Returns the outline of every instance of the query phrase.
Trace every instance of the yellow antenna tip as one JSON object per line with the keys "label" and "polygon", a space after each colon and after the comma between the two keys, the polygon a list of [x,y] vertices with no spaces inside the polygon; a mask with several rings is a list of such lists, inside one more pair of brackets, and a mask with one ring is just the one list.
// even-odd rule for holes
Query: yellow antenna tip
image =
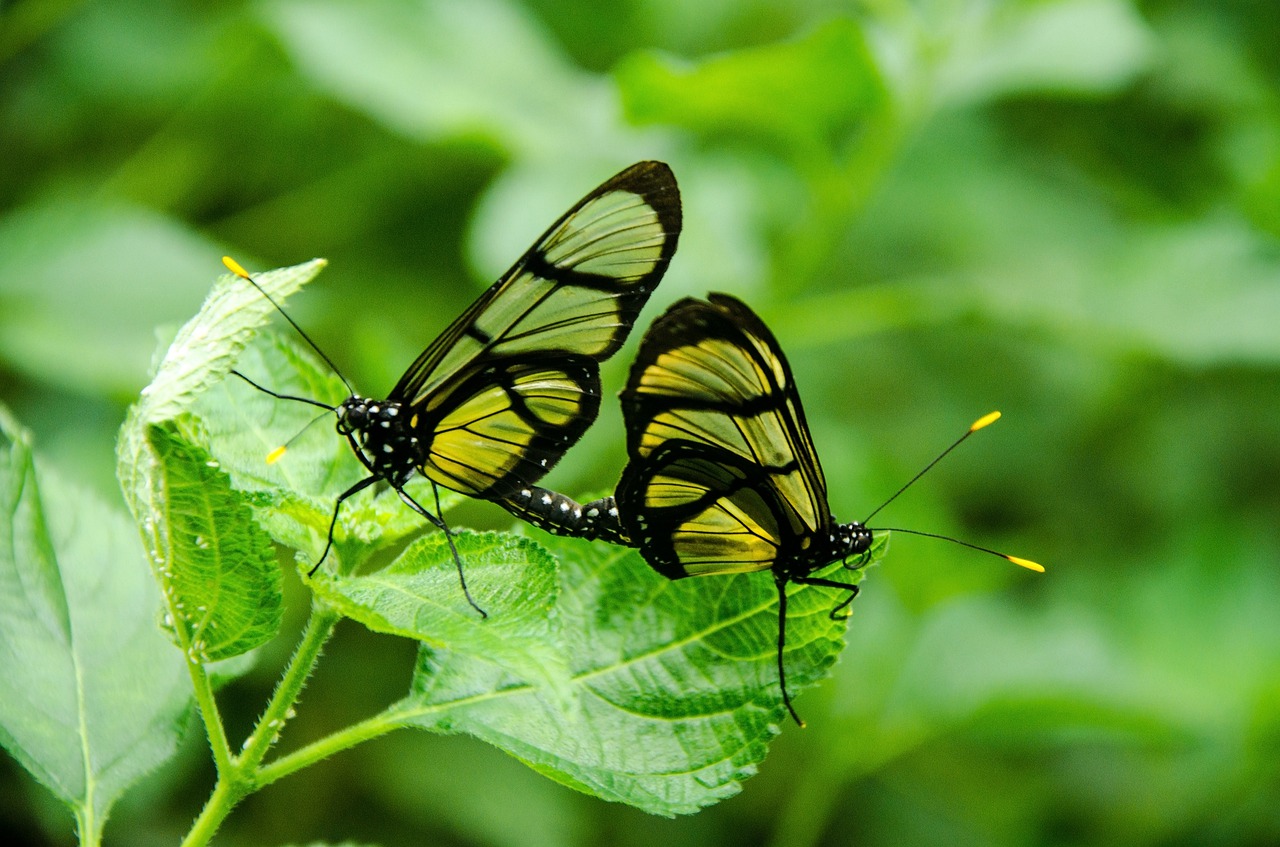
{"label": "yellow antenna tip", "polygon": [[1006,555],[1005,557],[1011,562],[1027,569],[1041,573],[1045,572],[1045,568],[1038,563],[1030,560],[1014,556]]}
{"label": "yellow antenna tip", "polygon": [[288,447],[283,445],[276,448],[269,453],[266,458],[266,464],[273,464],[279,460],[284,455]]}
{"label": "yellow antenna tip", "polygon": [[245,279],[249,279],[250,275],[237,261],[229,256],[223,256],[222,261],[224,265],[229,271],[238,276]]}
{"label": "yellow antenna tip", "polygon": [[994,411],[980,418],[971,425],[970,432],[974,432],[983,428],[993,423],[1001,417],[1001,411]]}

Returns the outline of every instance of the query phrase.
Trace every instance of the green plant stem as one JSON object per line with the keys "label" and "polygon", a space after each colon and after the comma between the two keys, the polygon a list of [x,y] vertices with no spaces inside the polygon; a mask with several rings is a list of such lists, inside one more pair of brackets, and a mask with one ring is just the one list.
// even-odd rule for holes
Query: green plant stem
{"label": "green plant stem", "polygon": [[[297,647],[265,711],[246,740],[241,754],[237,757],[230,754],[208,680],[202,666],[196,665],[192,673],[202,714],[208,708],[214,720],[206,719],[218,767],[218,780],[205,805],[182,843],[183,847],[196,847],[207,844],[236,805],[247,796],[283,774],[265,780],[258,766],[293,713],[293,708],[318,660],[324,645],[333,633],[340,615],[329,606],[317,601]],[[217,758],[220,746],[225,752],[225,763]],[[220,741],[214,743],[214,724]]]}
{"label": "green plant stem", "polygon": [[262,767],[257,773],[257,786],[262,787],[337,753],[402,727],[409,711],[402,702],[394,704],[378,714],[331,734],[274,761]]}
{"label": "green plant stem", "polygon": [[185,838],[181,843],[182,847],[191,847],[208,844],[227,815],[242,798],[247,794],[247,790],[243,790],[238,793],[230,781],[220,778],[204,807]]}
{"label": "green plant stem", "polygon": [[[220,779],[233,767],[233,758],[214,695],[212,683],[203,663],[187,661],[196,701],[208,738],[216,769]],[[190,654],[189,646],[184,652]]]}
{"label": "green plant stem", "polygon": [[291,716],[293,707],[316,664],[324,645],[332,635],[340,616],[335,610],[317,600],[313,604],[312,612],[298,646],[265,711],[245,743],[237,764],[248,770],[257,768]]}

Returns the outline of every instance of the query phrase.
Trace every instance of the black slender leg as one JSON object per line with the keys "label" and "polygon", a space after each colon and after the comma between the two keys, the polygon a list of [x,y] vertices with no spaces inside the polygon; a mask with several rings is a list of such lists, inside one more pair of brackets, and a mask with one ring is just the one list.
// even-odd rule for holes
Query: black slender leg
{"label": "black slender leg", "polygon": [[328,532],[326,546],[320,558],[308,573],[308,577],[313,576],[328,555],[333,544],[333,538],[337,520],[342,503],[347,499],[377,481],[377,477],[370,476],[357,483],[338,496],[335,503]]}
{"label": "black slender leg", "polygon": [[[464,595],[469,604],[484,618],[488,617],[487,612],[478,605],[470,593],[465,578],[462,563],[451,532],[447,524],[440,515],[431,513],[422,506],[400,487],[395,487],[396,492],[406,504],[429,521],[444,533],[452,554]],[[440,510],[438,489],[433,481],[432,486],[436,508]]]}
{"label": "black slender leg", "polygon": [[793,577],[791,581],[801,584],[819,587],[831,588],[849,592],[849,596],[830,611],[831,620],[838,620],[849,615],[840,613],[848,608],[859,593],[860,589],[858,585],[843,583],[838,581],[812,577]]}
{"label": "black slender leg", "polygon": [[780,687],[784,704],[793,719],[801,728],[806,727],[804,722],[793,707],[786,685],[784,655],[787,599],[786,590],[787,579],[779,577],[776,581],[778,593],[779,617],[777,647],[777,664]]}

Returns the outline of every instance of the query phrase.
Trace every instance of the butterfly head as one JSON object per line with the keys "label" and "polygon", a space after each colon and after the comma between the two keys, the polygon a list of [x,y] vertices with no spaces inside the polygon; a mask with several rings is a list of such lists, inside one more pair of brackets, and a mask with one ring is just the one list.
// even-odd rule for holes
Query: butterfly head
{"label": "butterfly head", "polygon": [[848,523],[835,525],[833,534],[836,558],[846,559],[856,556],[861,556],[870,550],[873,540],[872,531],[860,522],[853,521]]}
{"label": "butterfly head", "polygon": [[344,436],[366,431],[370,424],[370,407],[376,408],[376,402],[369,398],[352,395],[345,400],[337,409],[337,431]]}
{"label": "butterfly head", "polygon": [[399,482],[407,480],[422,461],[423,449],[410,421],[405,420],[402,403],[383,401],[352,395],[338,407],[337,431],[351,440],[366,465],[375,476]]}

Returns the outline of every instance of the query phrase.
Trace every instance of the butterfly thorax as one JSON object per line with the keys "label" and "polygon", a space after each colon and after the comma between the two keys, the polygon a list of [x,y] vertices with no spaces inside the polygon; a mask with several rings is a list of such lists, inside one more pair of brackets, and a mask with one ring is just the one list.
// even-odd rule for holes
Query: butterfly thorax
{"label": "butterfly thorax", "polygon": [[405,417],[402,404],[398,402],[382,401],[352,395],[338,407],[337,431],[349,439],[361,460],[374,476],[398,485],[407,481],[423,461],[424,447]]}
{"label": "butterfly thorax", "polygon": [[804,577],[838,560],[844,560],[847,566],[849,559],[862,556],[870,550],[873,538],[871,530],[858,522],[854,521],[847,523],[832,523],[827,536],[812,536],[803,551],[787,560],[780,560],[774,567],[774,571],[785,577]]}

